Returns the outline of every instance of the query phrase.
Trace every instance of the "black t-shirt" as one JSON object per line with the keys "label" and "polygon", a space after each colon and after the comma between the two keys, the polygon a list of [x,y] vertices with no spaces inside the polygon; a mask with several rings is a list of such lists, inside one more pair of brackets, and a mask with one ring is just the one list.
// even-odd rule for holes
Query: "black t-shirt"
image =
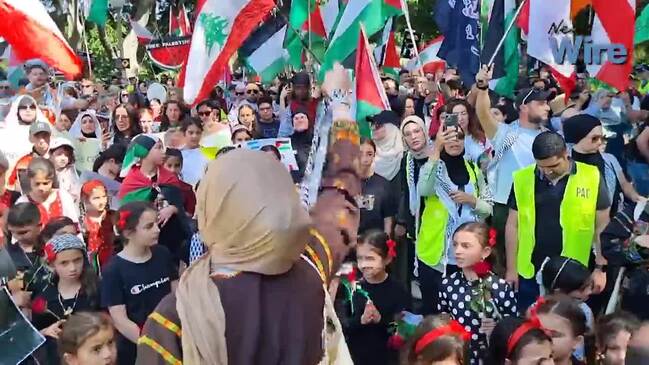
{"label": "black t-shirt", "polygon": [[148,316],[155,308],[162,298],[171,292],[171,282],[178,279],[178,274],[174,266],[171,254],[166,247],[159,245],[151,247],[152,257],[144,263],[133,263],[117,255],[112,259],[102,272],[101,295],[101,305],[106,308],[119,305],[125,305],[128,318],[140,326],[144,324]]}
{"label": "black t-shirt", "polygon": [[394,217],[396,214],[396,207],[391,192],[390,183],[384,178],[376,174],[374,174],[367,179],[362,181],[362,194],[358,199],[360,211],[360,218],[359,235],[371,229],[384,230],[384,218]]}
{"label": "black t-shirt", "polygon": [[[563,237],[560,222],[560,208],[568,181],[570,175],[575,174],[577,165],[573,163],[570,174],[563,177],[554,185],[537,170],[535,172],[535,244],[532,256],[532,261],[537,271],[546,257],[560,256],[563,245],[562,241]],[[602,210],[610,207],[606,184],[600,173],[600,179],[596,207],[597,210]],[[513,185],[509,196],[508,207],[514,210],[518,210]]]}
{"label": "black t-shirt", "polygon": [[[59,297],[59,291],[55,283],[52,284],[33,292],[32,297],[32,301],[39,296],[46,300],[48,312],[37,314],[33,313],[32,318],[32,322],[35,328],[42,330],[55,323],[59,318],[65,319],[65,309],[72,308],[72,313],[76,313],[84,311],[97,311],[99,308],[99,302],[98,293],[89,296],[84,291],[80,291],[76,298],[63,299]],[[45,358],[48,364],[60,364],[60,360],[58,354],[56,340],[46,336],[46,343],[39,351],[39,356],[42,364]],[[56,317],[50,313],[54,313]]]}
{"label": "black t-shirt", "polygon": [[395,316],[405,310],[409,310],[408,305],[409,295],[400,284],[389,275],[386,280],[377,284],[371,284],[361,280],[358,285],[365,290],[381,315],[381,320],[377,323],[362,325],[360,320],[368,299],[357,291],[353,294],[353,313],[347,295],[347,289],[341,285],[338,291],[336,301],[336,307],[351,354],[355,364],[369,364],[376,365],[396,363],[396,353],[388,350],[387,343],[390,335],[389,330],[390,324],[395,320]]}

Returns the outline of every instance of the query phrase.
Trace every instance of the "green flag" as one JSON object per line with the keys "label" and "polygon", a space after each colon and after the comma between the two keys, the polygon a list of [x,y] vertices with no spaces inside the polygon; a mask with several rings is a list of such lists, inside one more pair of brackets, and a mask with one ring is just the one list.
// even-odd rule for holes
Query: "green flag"
{"label": "green flag", "polygon": [[640,15],[636,20],[635,25],[635,29],[634,44],[638,44],[649,40],[649,6],[645,6],[645,7]]}
{"label": "green flag", "polygon": [[90,4],[88,7],[88,11],[86,15],[87,16],[87,20],[96,24],[99,26],[104,26],[106,23],[108,15],[108,0],[91,0]]}

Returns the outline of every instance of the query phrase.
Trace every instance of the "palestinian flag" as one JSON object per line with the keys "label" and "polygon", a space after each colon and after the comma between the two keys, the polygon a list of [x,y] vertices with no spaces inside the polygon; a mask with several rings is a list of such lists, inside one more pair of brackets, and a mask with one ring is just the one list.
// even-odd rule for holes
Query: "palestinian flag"
{"label": "palestinian flag", "polygon": [[180,37],[192,34],[191,33],[189,21],[184,5],[178,9],[178,11],[175,15],[173,11],[173,7],[170,8],[169,21],[169,35]]}
{"label": "palestinian flag", "polygon": [[208,96],[212,89],[223,76],[224,70],[232,56],[250,34],[275,6],[274,0],[231,0],[227,1],[209,0],[199,0],[196,10],[197,15],[193,31],[189,54],[181,73],[179,83],[183,88],[185,101],[190,104],[194,104]]}
{"label": "palestinian flag", "polygon": [[251,35],[243,44],[239,50],[239,59],[243,59],[247,66],[260,76],[263,83],[271,82],[276,75],[284,71],[289,59],[289,54],[287,50],[283,48],[284,40],[287,33],[287,24],[283,17],[275,16],[268,20],[258,28]]}
{"label": "palestinian flag", "polygon": [[176,175],[164,168],[160,168],[156,177],[156,181],[153,181],[142,173],[137,163],[142,159],[146,157],[158,141],[147,135],[142,134],[134,138],[130,144],[124,159],[121,174],[125,178],[120,187],[118,194],[121,204],[124,204],[135,201],[152,201],[156,192],[153,185],[156,185],[162,189],[166,185],[182,188],[180,182]]}
{"label": "palestinian flag", "polygon": [[20,86],[20,81],[26,77],[24,70],[22,61],[18,59],[13,51],[11,46],[5,43],[6,46],[2,55],[0,58],[7,60],[7,80],[9,81],[13,88],[18,89]]}
{"label": "palestinian flag", "polygon": [[320,72],[320,78],[323,78],[326,72],[331,69],[335,63],[340,62],[341,63],[355,51],[354,45],[359,43],[360,25],[363,24],[366,36],[371,36],[384,29],[387,22],[391,17],[401,15],[403,11],[400,0],[349,0],[339,21],[333,36],[332,36],[327,49]]}
{"label": "palestinian flag", "polygon": [[361,136],[371,138],[371,130],[368,122],[367,117],[375,115],[384,110],[390,109],[386,93],[381,81],[368,40],[362,25],[359,30],[360,34],[357,45],[357,53],[355,69],[355,95],[356,99],[355,108],[355,114]]}
{"label": "palestinian flag", "polygon": [[[304,44],[310,45],[311,50],[320,61],[325,54],[327,33],[320,9],[319,2],[312,0],[293,0],[291,6],[288,24],[284,44],[290,56],[290,65],[296,69],[301,69],[305,60],[305,55]],[[309,15],[309,8],[311,12]]]}
{"label": "palestinian flag", "polygon": [[391,17],[388,21],[384,29],[381,41],[381,46],[376,48],[374,52],[377,64],[381,67],[383,72],[392,76],[398,79],[400,67],[401,69],[400,57],[396,47],[395,35],[396,25],[395,17]]}
{"label": "palestinian flag", "polygon": [[82,73],[82,62],[69,45],[41,2],[37,0],[0,0],[0,16],[3,20],[0,24],[0,34],[11,46],[16,58],[21,60],[40,59],[63,73],[67,78],[71,79]]}
{"label": "palestinian flag", "polygon": [[[493,78],[489,85],[496,93],[513,99],[518,77],[520,57],[518,46],[519,42],[519,29],[514,25],[508,34],[503,45],[500,49],[494,60],[494,65]],[[487,17],[488,25],[484,34],[484,42],[481,57],[481,63],[486,64],[493,55],[509,24],[513,23],[516,10],[516,5],[515,0],[493,0],[490,12]]]}

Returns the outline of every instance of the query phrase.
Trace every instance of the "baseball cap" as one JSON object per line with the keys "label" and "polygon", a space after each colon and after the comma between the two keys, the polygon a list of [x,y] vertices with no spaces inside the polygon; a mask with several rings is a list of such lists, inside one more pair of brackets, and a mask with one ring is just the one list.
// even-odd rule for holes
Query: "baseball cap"
{"label": "baseball cap", "polygon": [[63,146],[67,146],[73,149],[74,149],[74,147],[70,141],[66,138],[60,137],[55,137],[50,143],[50,150],[52,151],[58,148]]}
{"label": "baseball cap", "polygon": [[398,123],[399,119],[398,115],[394,111],[390,110],[384,110],[379,113],[373,116],[369,116],[366,118],[368,122],[378,125],[390,124],[391,123],[396,125]]}
{"label": "baseball cap", "polygon": [[50,125],[48,123],[40,121],[35,121],[37,122],[32,123],[29,129],[30,135],[32,136],[38,133],[45,132],[51,134],[52,132]]}
{"label": "baseball cap", "polygon": [[536,88],[529,88],[520,91],[516,99],[516,107],[520,109],[520,106],[524,105],[532,101],[550,101],[556,97],[556,92],[552,91],[546,91]]}
{"label": "baseball cap", "polygon": [[292,80],[292,84],[295,85],[310,85],[310,78],[308,73],[304,72],[298,72],[293,76]]}

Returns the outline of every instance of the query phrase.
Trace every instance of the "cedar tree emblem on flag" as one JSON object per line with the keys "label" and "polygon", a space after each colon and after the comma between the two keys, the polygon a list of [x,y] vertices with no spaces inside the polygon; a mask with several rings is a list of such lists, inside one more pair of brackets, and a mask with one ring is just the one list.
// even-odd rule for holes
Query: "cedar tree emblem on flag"
{"label": "cedar tree emblem on flag", "polygon": [[205,40],[208,51],[210,54],[215,42],[221,49],[228,35],[225,31],[227,29],[228,23],[227,19],[220,16],[216,16],[211,14],[202,13],[200,17],[200,20],[205,30]]}

